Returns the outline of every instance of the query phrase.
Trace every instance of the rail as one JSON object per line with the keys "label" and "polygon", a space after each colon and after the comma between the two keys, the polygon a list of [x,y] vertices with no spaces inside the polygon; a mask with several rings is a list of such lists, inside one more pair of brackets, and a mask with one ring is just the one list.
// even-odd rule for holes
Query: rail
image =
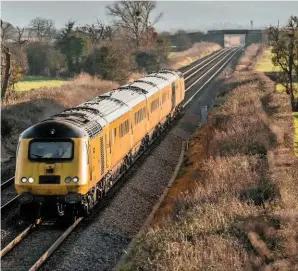
{"label": "rail", "polygon": [[[211,81],[213,77],[217,75],[222,69],[232,58],[240,49],[226,50],[225,51],[227,54],[218,61],[195,81],[192,85],[193,86],[197,83],[203,78],[217,67],[219,68],[211,74],[207,81],[203,83],[198,90],[187,99],[183,106],[185,108],[193,99],[206,84]],[[49,257],[60,245],[66,238],[84,218],[80,217],[69,227],[67,229],[34,264],[30,269],[30,271],[37,270]],[[1,259],[18,244],[42,222],[39,219],[36,223],[32,224],[28,227],[21,233],[3,249],[0,253]],[[218,54],[214,54],[212,58],[213,60],[217,59],[219,56],[224,54],[222,53]],[[210,58],[209,58],[204,60],[204,61],[201,65],[207,62],[211,65]],[[13,182],[14,178],[12,176],[8,181],[4,182],[1,186],[9,181]],[[18,196],[9,201],[11,202],[17,200]],[[126,173],[122,173],[116,181],[122,177]],[[139,159],[139,158],[145,151],[138,156],[134,162]],[[6,207],[9,202],[1,207],[1,209]],[[149,143],[151,146],[156,139]],[[188,86],[187,92],[190,88]],[[192,73],[196,74],[197,72]]]}

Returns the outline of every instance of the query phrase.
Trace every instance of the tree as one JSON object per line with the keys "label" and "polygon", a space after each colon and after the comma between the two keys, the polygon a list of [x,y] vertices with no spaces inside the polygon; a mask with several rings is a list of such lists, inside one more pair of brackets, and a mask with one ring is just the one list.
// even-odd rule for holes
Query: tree
{"label": "tree", "polygon": [[192,43],[191,40],[186,31],[182,30],[178,30],[175,34],[176,38],[175,44],[179,49],[183,50],[191,47]]}
{"label": "tree", "polygon": [[40,42],[36,42],[32,43],[28,43],[25,48],[28,59],[29,70],[29,74],[33,75],[37,75],[50,76],[55,77],[61,74],[66,68],[66,61],[65,56],[61,53],[59,49],[55,48],[52,44],[48,43]]}
{"label": "tree", "polygon": [[163,67],[166,63],[168,59],[168,54],[171,48],[171,46],[169,42],[166,38],[162,37],[158,36],[160,37],[157,37],[156,41],[153,47],[150,51],[142,51],[137,53],[135,59],[137,66],[142,73],[145,69],[148,73],[157,71]]}
{"label": "tree", "polygon": [[290,96],[292,108],[294,110],[298,110],[297,107],[294,93],[298,90],[294,87],[293,83],[295,76],[297,80],[298,74],[298,17],[294,16],[291,16],[286,26],[281,28],[272,26],[268,29],[268,35],[269,43],[272,47],[272,55],[273,53],[272,61],[274,65],[280,67],[281,71],[279,79],[286,89],[286,93]]}
{"label": "tree", "polygon": [[156,7],[156,1],[118,1],[106,7],[109,15],[115,18],[115,22],[118,27],[124,28],[127,32],[128,37],[134,42],[136,49],[138,49],[140,45],[141,41],[145,36],[145,34],[149,27],[153,27],[156,22],[158,22],[162,15],[162,12],[156,17],[154,21],[150,22],[150,16]]}
{"label": "tree", "polygon": [[31,31],[27,29],[23,28],[20,28],[18,25],[16,28],[16,34],[14,39],[14,43],[19,46],[20,49],[22,49],[23,45],[29,42],[30,37],[31,35]]}
{"label": "tree", "polygon": [[5,22],[0,19],[1,21],[1,41],[5,41],[12,38],[15,31],[15,30],[12,24],[8,22]]}
{"label": "tree", "polygon": [[5,96],[9,85],[11,66],[11,55],[8,47],[4,46],[2,42],[1,44],[1,98],[2,100]]}
{"label": "tree", "polygon": [[[116,81],[122,84],[126,82],[133,68],[134,63],[131,55],[127,53],[126,47],[114,41],[110,41],[103,46],[97,46],[92,54],[86,59],[83,70],[93,75],[99,75],[103,79]],[[94,65],[90,65],[93,61]],[[94,55],[95,57],[95,63],[94,60]]]}
{"label": "tree", "polygon": [[92,54],[93,58],[89,57],[88,61],[91,61],[90,65],[92,66],[92,70],[94,71],[97,69],[96,66],[96,47],[102,42],[108,39],[112,39],[112,29],[111,27],[104,24],[105,23],[97,18],[96,17],[96,22],[92,24],[91,25],[87,24],[82,27],[78,28],[78,32],[79,31],[89,39],[92,45]]}
{"label": "tree", "polygon": [[91,25],[87,24],[82,27],[78,28],[79,31],[87,36],[90,40],[93,46],[94,46],[98,45],[101,41],[105,40],[111,37],[111,27],[104,24],[104,22],[103,22],[97,18],[96,17],[96,22],[92,24]]}
{"label": "tree", "polygon": [[57,46],[65,56],[67,60],[68,71],[71,73],[77,73],[81,71],[82,65],[85,60],[85,58],[89,55],[90,51],[91,44],[89,39],[79,31],[74,29],[75,23],[74,21],[69,21],[65,26],[65,28],[61,30],[60,34],[57,39]]}
{"label": "tree", "polygon": [[11,51],[12,60],[11,63],[10,77],[9,86],[13,88],[16,83],[22,79],[27,72],[28,70],[28,62],[26,53],[20,48],[17,46],[13,46],[10,51]]}
{"label": "tree", "polygon": [[32,33],[34,33],[39,41],[43,41],[52,38],[55,31],[54,24],[53,20],[37,17],[36,18],[30,21],[30,27],[32,31]]}

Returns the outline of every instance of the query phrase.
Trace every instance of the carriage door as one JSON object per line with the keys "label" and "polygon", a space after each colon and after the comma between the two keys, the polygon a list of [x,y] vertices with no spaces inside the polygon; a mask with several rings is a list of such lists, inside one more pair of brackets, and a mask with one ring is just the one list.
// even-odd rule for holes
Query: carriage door
{"label": "carriage door", "polygon": [[173,82],[172,85],[172,111],[175,107],[176,103],[176,93],[175,82]]}

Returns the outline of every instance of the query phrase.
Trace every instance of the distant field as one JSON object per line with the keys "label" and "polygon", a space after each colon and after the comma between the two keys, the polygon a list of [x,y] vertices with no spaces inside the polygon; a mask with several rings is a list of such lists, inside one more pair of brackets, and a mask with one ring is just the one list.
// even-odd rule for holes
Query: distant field
{"label": "distant field", "polygon": [[280,71],[280,68],[274,66],[271,60],[272,56],[271,49],[267,49],[264,53],[262,58],[258,61],[256,68],[257,71],[262,72],[275,72]]}
{"label": "distant field", "polygon": [[[277,84],[276,86],[276,90],[279,92],[285,92],[285,87],[281,84]],[[293,84],[296,89],[298,89],[298,83],[295,83]],[[293,96],[298,97],[298,93],[297,92],[293,94],[295,95]]]}
{"label": "distant field", "polygon": [[66,83],[68,81],[65,79],[59,79],[47,77],[39,76],[25,76],[23,80],[19,82],[15,85],[15,90],[20,91],[27,91],[43,87],[58,87]]}
{"label": "distant field", "polygon": [[[256,69],[257,71],[264,72],[274,72],[279,71],[279,68],[274,66],[271,60],[272,55],[270,49],[269,49],[265,51],[262,58],[261,58],[257,64]],[[293,113],[294,117],[294,125],[295,129],[294,140],[294,144],[295,154],[298,158],[298,113],[296,112],[297,113]],[[285,89],[283,85],[279,84],[277,84],[276,87],[276,91],[281,92],[285,92]],[[298,83],[293,84],[295,85],[296,89],[298,88]],[[298,95],[297,91],[295,94],[296,98]]]}

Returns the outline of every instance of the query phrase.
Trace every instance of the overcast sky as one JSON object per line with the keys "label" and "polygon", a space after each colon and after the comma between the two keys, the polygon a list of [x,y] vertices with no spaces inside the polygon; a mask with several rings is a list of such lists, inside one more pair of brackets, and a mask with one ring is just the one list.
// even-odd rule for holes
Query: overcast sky
{"label": "overcast sky", "polygon": [[[281,1],[280,2],[242,1],[235,2],[215,1],[158,1],[155,13],[164,12],[163,18],[154,26],[160,31],[175,31],[179,29],[189,30],[187,31],[201,30],[231,28],[250,28],[250,21],[253,20],[254,28],[262,28],[271,24],[277,24],[279,19],[281,24],[285,23],[290,15],[298,15],[298,1],[289,2]],[[75,20],[80,25],[93,22],[95,17],[98,17],[106,22],[111,22],[111,18],[107,16],[105,6],[113,2],[100,1],[96,2],[78,1],[1,1],[1,17],[4,21],[8,21],[16,26],[27,26],[30,20],[37,16],[47,18],[54,20],[56,28],[60,28],[70,19]]]}

